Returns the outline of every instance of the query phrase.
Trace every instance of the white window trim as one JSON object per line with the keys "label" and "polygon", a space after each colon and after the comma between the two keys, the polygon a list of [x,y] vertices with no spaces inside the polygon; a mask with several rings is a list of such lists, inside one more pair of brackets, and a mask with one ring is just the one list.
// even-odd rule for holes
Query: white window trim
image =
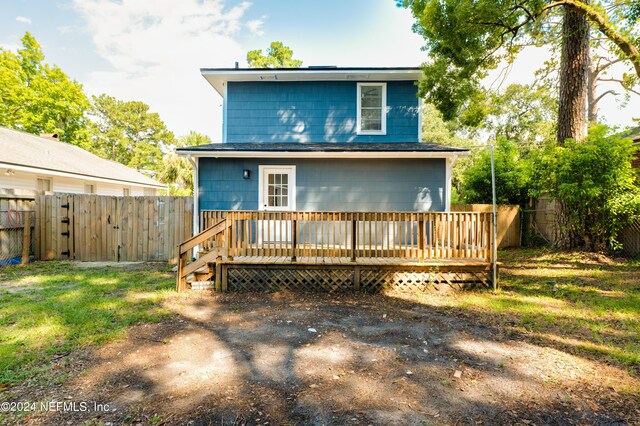
{"label": "white window trim", "polygon": [[[258,183],[259,187],[258,202],[259,203],[258,210],[273,211],[292,211],[296,210],[296,165],[259,165],[259,172]],[[264,188],[264,184],[263,180],[264,172],[270,169],[288,169],[290,173],[289,192],[290,207],[274,208],[265,209]]]}
{"label": "white window trim", "polygon": [[[387,107],[387,83],[380,82],[376,83],[357,83],[357,127],[356,131],[357,135],[386,135]],[[361,88],[364,86],[382,86],[381,116],[381,130],[361,130],[361,123],[362,119],[361,114]]]}

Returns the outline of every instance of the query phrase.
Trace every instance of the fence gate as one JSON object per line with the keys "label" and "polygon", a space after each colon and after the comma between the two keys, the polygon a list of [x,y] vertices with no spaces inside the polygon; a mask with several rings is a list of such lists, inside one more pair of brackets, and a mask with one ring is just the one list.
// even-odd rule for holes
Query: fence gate
{"label": "fence gate", "polygon": [[39,195],[36,199],[36,255],[41,260],[66,259],[81,261],[173,261],[176,256],[176,246],[191,236],[193,204],[190,197],[122,197],[76,194]]}

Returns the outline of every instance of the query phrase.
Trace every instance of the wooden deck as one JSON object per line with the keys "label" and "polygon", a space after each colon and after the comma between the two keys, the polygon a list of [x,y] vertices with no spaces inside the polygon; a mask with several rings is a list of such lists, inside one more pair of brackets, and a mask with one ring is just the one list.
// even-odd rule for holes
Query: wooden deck
{"label": "wooden deck", "polygon": [[485,266],[489,264],[485,259],[434,259],[421,261],[417,259],[394,257],[381,258],[375,257],[362,257],[358,258],[354,261],[347,257],[299,257],[295,260],[284,256],[238,256],[231,260],[227,259],[221,259],[221,263],[238,264],[282,264],[298,266],[311,265],[350,265],[373,266],[412,266],[435,267],[476,266]]}
{"label": "wooden deck", "polygon": [[[177,290],[200,287],[210,287],[220,291],[269,291],[302,289],[324,291],[377,291],[389,287],[400,287],[414,290],[439,285],[458,286],[490,283],[492,240],[491,215],[487,213],[355,212],[287,212],[210,211],[203,212],[202,221],[206,230],[180,245]],[[186,263],[193,249],[199,249],[200,256],[194,262]]]}

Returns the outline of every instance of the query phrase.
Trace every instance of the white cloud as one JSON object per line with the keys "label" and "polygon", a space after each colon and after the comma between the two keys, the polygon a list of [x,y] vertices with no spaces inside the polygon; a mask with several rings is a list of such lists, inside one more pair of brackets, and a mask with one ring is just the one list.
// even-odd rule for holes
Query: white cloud
{"label": "white cloud", "polygon": [[19,45],[15,44],[8,44],[0,43],[0,49],[7,50],[5,51],[10,51],[15,53],[20,47]]}
{"label": "white cloud", "polygon": [[32,20],[26,17],[22,16],[18,16],[14,19],[18,22],[24,23],[27,24],[32,24]]}
{"label": "white cloud", "polygon": [[93,72],[85,86],[90,93],[104,93],[126,100],[141,100],[149,104],[153,110],[158,112],[170,128],[179,134],[192,130],[204,132],[219,140],[220,114],[216,110],[221,100],[199,74],[199,68],[229,66],[243,57],[242,47],[233,38],[245,24],[242,19],[250,3],[243,2],[236,6],[227,8],[222,0],[183,0],[179,2],[172,0],[157,0],[152,2],[145,0],[74,0],[73,6],[83,18],[98,53],[112,65],[112,69]]}
{"label": "white cloud", "polygon": [[265,21],[266,17],[262,17],[262,18],[248,21],[245,25],[250,32],[255,35],[259,36],[263,36],[265,33],[262,28],[263,25]]}

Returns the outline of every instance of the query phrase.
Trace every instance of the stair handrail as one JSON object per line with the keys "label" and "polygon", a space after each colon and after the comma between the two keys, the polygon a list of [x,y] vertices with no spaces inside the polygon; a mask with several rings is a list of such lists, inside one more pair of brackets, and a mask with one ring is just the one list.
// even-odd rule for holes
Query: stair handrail
{"label": "stair handrail", "polygon": [[178,245],[178,258],[176,284],[176,290],[179,291],[186,290],[187,286],[187,282],[186,280],[188,273],[185,273],[185,266],[189,263],[193,263],[187,261],[190,250],[208,240],[219,236],[219,235],[223,236],[228,227],[228,222],[225,218],[221,220],[199,233],[186,240]]}

